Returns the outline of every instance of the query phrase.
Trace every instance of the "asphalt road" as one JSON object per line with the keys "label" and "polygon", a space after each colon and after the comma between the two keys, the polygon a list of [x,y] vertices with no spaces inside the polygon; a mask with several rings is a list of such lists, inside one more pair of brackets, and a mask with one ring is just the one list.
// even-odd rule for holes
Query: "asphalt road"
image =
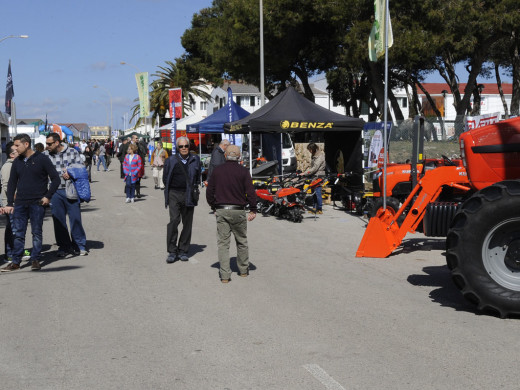
{"label": "asphalt road", "polygon": [[143,198],[134,204],[126,204],[117,160],[108,173],[94,171],[93,201],[82,209],[90,255],[57,259],[51,218],[44,221],[44,258],[42,271],[30,271],[30,266],[0,276],[0,325],[3,331],[0,354],[0,389],[236,389],[342,390],[347,389],[518,389],[519,320],[504,320],[476,313],[463,299],[450,280],[443,253],[443,239],[429,240],[418,234],[405,238],[404,247],[388,259],[356,259],[355,253],[364,231],[365,221],[329,206],[315,221],[308,213],[301,225],[260,216],[249,224],[251,270],[249,278],[232,277],[231,284],[221,284],[218,275],[215,220],[204,200],[196,209],[190,262],[166,264],[165,235],[168,218],[162,191],[154,190],[151,175],[144,181]]}

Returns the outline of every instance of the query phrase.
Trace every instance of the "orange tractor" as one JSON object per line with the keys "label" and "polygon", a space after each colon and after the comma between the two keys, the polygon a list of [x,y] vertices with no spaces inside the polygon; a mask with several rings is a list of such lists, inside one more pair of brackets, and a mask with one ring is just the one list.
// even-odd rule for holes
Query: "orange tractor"
{"label": "orange tractor", "polygon": [[[520,118],[515,118],[464,132],[459,138],[463,167],[456,164],[438,167],[425,173],[396,213],[381,208],[370,220],[356,254],[357,257],[388,257],[401,243],[406,234],[422,230],[426,236],[446,236],[446,258],[454,282],[466,298],[481,310],[491,312],[501,317],[520,314]],[[398,224],[398,218],[405,212],[405,218]]]}

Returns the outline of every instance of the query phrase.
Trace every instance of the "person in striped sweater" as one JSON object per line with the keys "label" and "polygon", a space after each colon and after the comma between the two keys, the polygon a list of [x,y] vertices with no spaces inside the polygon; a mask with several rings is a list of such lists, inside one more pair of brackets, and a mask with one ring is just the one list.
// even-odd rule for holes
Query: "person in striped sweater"
{"label": "person in striped sweater", "polygon": [[136,182],[140,179],[139,175],[141,171],[143,162],[140,156],[136,153],[138,148],[136,144],[129,144],[127,152],[128,152],[123,162],[123,172],[125,176],[126,190],[126,203],[134,203],[135,196]]}

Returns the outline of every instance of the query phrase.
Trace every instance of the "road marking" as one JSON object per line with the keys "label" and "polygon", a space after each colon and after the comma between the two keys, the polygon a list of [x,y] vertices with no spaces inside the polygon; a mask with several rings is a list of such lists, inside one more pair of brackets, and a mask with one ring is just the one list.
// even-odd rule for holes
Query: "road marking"
{"label": "road marking", "polygon": [[317,364],[308,364],[302,366],[329,390],[345,390],[345,388],[335,380],[325,371]]}

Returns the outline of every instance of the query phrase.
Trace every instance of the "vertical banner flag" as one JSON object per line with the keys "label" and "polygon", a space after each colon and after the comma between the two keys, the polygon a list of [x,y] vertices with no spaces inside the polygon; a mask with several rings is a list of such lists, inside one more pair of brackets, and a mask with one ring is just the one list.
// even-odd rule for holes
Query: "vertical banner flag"
{"label": "vertical banner flag", "polygon": [[140,118],[148,117],[150,113],[149,96],[148,72],[135,73],[139,97],[140,105]]}
{"label": "vertical banner flag", "polygon": [[11,102],[14,97],[14,92],[12,76],[11,69],[11,63],[9,59],[9,61],[7,79],[6,89],[5,100],[5,112],[9,115],[11,115]]}
{"label": "vertical banner flag", "polygon": [[[386,23],[386,1],[390,0],[374,0],[375,18],[368,42],[369,52],[369,59],[374,62],[385,54],[385,43]],[[388,49],[393,45],[393,36],[390,17],[388,17],[389,22],[388,25]]]}
{"label": "vertical banner flag", "polygon": [[[232,101],[233,97],[232,96],[232,91],[230,87],[229,86],[227,90],[228,98],[228,122],[233,122]],[[230,140],[230,142],[236,145],[236,143],[235,136],[234,133]]]}
{"label": "vertical banner flag", "polygon": [[172,155],[176,153],[176,133],[177,129],[176,120],[182,118],[183,111],[182,108],[182,88],[176,88],[174,89],[169,89],[169,94],[171,121],[172,125],[171,132]]}

